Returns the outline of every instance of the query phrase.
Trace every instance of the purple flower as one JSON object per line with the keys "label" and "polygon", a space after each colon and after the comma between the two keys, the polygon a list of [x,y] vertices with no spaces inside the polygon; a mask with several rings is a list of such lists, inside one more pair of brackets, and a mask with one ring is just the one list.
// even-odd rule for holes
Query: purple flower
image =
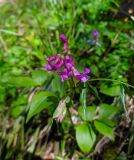
{"label": "purple flower", "polygon": [[91,39],[87,40],[88,43],[92,45],[100,46],[102,45],[98,42],[98,38],[99,32],[96,30],[95,29],[92,33],[92,37],[93,36]]}
{"label": "purple flower", "polygon": [[62,34],[61,33],[60,38],[63,42],[64,43],[64,47],[62,48],[64,48],[64,52],[68,52],[68,40],[64,34]]}
{"label": "purple flower", "polygon": [[69,69],[73,67],[71,66],[75,66],[73,58],[71,55],[67,55],[66,57],[65,55],[65,59],[64,64],[67,69]]}
{"label": "purple flower", "polygon": [[77,79],[84,83],[89,80],[90,77],[84,74],[82,74],[75,77],[77,78]]}
{"label": "purple flower", "polygon": [[48,63],[49,64],[45,65],[45,69],[48,70],[57,70],[61,68],[63,66],[64,62],[64,57],[62,55],[58,54],[55,55],[54,55],[51,57],[46,59]]}
{"label": "purple flower", "polygon": [[85,68],[83,74],[89,74],[90,73],[90,69],[89,68]]}
{"label": "purple flower", "polygon": [[[87,75],[90,73],[90,69],[86,68],[81,75],[76,68],[75,64],[74,63],[73,57],[70,55],[65,56],[65,57],[59,54],[57,54],[49,58],[47,58],[47,60],[48,64],[45,65],[45,69],[48,70],[53,70],[57,71],[58,75],[61,77],[61,81],[63,82],[67,80],[73,75],[74,75],[77,80],[79,80],[84,83],[89,80],[90,77]],[[64,67],[64,71],[63,69]]]}
{"label": "purple flower", "polygon": [[63,34],[62,35],[61,33],[60,38],[63,42],[68,42],[68,41],[67,37]]}
{"label": "purple flower", "polygon": [[[90,77],[87,75],[90,73],[90,69],[86,68],[81,75],[76,68],[73,57],[69,54],[68,54],[65,56],[58,54],[56,54],[51,57],[46,59],[48,63],[48,64],[45,65],[45,69],[48,70],[53,70],[57,71],[58,75],[61,77],[61,81],[63,82],[67,80],[72,76],[74,75],[74,77],[78,80],[79,80],[84,83],[88,80],[89,80]],[[67,52],[68,50],[68,41],[64,34],[61,34],[60,36],[61,40],[64,42],[64,52]]]}
{"label": "purple flower", "polygon": [[63,72],[58,72],[58,74],[61,78],[62,83],[63,82],[70,78],[72,75],[72,71],[67,69],[66,67]]}
{"label": "purple flower", "polygon": [[80,73],[79,73],[76,68],[73,68],[73,72],[77,80],[79,80],[84,83],[89,80],[90,76],[89,78],[88,73],[90,73],[90,69],[86,68],[81,75]]}
{"label": "purple flower", "polygon": [[96,30],[95,29],[92,33],[94,38],[95,37],[96,38],[99,34],[100,33]]}

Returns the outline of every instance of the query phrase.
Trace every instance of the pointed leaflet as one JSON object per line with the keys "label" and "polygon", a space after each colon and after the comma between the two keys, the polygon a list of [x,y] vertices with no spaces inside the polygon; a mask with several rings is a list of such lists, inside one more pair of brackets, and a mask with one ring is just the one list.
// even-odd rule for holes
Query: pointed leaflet
{"label": "pointed leaflet", "polygon": [[91,84],[87,83],[90,90],[96,98],[100,101],[102,100],[100,98],[97,90],[96,87],[92,86]]}
{"label": "pointed leaflet", "polygon": [[82,106],[80,106],[78,110],[79,114],[82,119],[82,120],[87,121],[92,121],[95,115],[96,109],[96,107],[94,106],[90,106],[86,107],[86,113],[84,114]]}
{"label": "pointed leaflet", "polygon": [[48,73],[43,70],[36,70],[32,72],[32,77],[35,82],[39,85],[41,85],[46,81],[48,77]]}
{"label": "pointed leaflet", "polygon": [[105,136],[109,138],[113,141],[114,141],[114,133],[113,132],[114,126],[113,122],[107,119],[104,119],[100,120],[95,120],[94,123],[95,126],[98,131]]}
{"label": "pointed leaflet", "polygon": [[44,91],[40,92],[35,95],[34,96],[32,99],[32,100],[29,106],[29,111],[28,113],[26,122],[28,122],[30,119],[31,118],[35,115],[40,112],[44,109],[51,105],[53,102],[48,101],[48,97],[55,97],[56,99],[56,95],[53,93],[48,91],[44,92],[42,92]]}
{"label": "pointed leaflet", "polygon": [[102,103],[99,107],[99,116],[100,118],[104,118],[111,119],[113,116],[114,115],[118,112],[118,108],[115,106],[114,106],[107,104]]}
{"label": "pointed leaflet", "polygon": [[109,85],[102,83],[100,87],[100,92],[106,95],[114,97],[117,96],[119,96],[121,92],[120,85],[117,83],[115,83],[111,85]]}
{"label": "pointed leaflet", "polygon": [[80,148],[84,153],[88,153],[92,148],[95,142],[96,138],[96,136],[91,126],[91,125],[84,124],[80,124],[76,126],[76,138],[78,145]]}
{"label": "pointed leaflet", "polygon": [[8,83],[18,87],[31,87],[39,85],[32,79],[33,78],[28,77],[12,77],[8,79]]}

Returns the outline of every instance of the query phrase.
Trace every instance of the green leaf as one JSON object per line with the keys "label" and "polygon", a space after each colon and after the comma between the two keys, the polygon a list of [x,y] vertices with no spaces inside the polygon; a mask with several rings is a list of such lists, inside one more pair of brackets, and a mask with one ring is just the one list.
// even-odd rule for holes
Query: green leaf
{"label": "green leaf", "polygon": [[51,84],[52,86],[53,91],[58,92],[60,93],[60,97],[63,97],[65,93],[65,86],[66,82],[62,83],[64,82],[61,82],[61,80],[59,76],[55,74]]}
{"label": "green leaf", "polygon": [[109,86],[105,84],[101,84],[100,88],[100,92],[109,96],[115,97],[113,96],[119,96],[121,92],[120,85],[118,84],[116,84]]}
{"label": "green leaf", "polygon": [[31,87],[39,85],[31,78],[29,77],[13,77],[8,80],[9,83],[18,87]]}
{"label": "green leaf", "polygon": [[11,107],[11,115],[16,118],[17,117],[26,109],[27,99],[27,95],[22,95],[20,96],[12,102]]}
{"label": "green leaf", "polygon": [[83,120],[88,121],[92,121],[95,115],[96,107],[94,106],[90,106],[86,107],[86,112],[84,115],[83,108],[81,105],[78,110],[80,116]]}
{"label": "green leaf", "polygon": [[5,89],[1,84],[0,87],[0,104],[2,102],[3,103],[5,99]]}
{"label": "green leaf", "polygon": [[26,106],[22,105],[17,105],[19,106],[15,106],[11,108],[11,115],[16,118],[23,112]]}
{"label": "green leaf", "polygon": [[99,75],[99,70],[97,66],[93,64],[90,66],[90,68],[92,72],[95,76],[98,75]]}
{"label": "green leaf", "polygon": [[38,113],[39,113],[44,109],[51,105],[53,103],[51,100],[51,103],[48,99],[48,97],[56,97],[55,94],[51,93],[53,92],[45,91],[47,92],[40,92],[35,95],[34,96],[29,106],[29,110],[26,122],[28,122],[30,119],[32,117]]}
{"label": "green leaf", "polygon": [[12,107],[24,104],[27,104],[27,95],[20,95],[18,98],[13,101],[11,105]]}
{"label": "green leaf", "polygon": [[113,131],[114,127],[113,129],[114,125],[113,122],[109,120],[105,119],[101,120],[95,120],[94,123],[95,126],[98,131],[105,136],[109,138],[113,141],[114,141],[114,135]]}
{"label": "green leaf", "polygon": [[118,108],[114,106],[106,104],[105,105],[104,103],[100,105],[99,110],[99,117],[102,118],[108,118],[108,119],[112,118],[112,116],[118,112]]}
{"label": "green leaf", "polygon": [[80,124],[76,126],[76,138],[78,145],[83,152],[85,153],[89,153],[89,152],[92,148],[95,142],[96,138],[96,136],[91,126],[91,125],[84,124]]}
{"label": "green leaf", "polygon": [[96,87],[93,86],[88,83],[88,86],[90,90],[97,99],[101,101],[97,90]]}
{"label": "green leaf", "polygon": [[32,77],[35,82],[40,85],[41,85],[46,81],[48,77],[48,73],[46,71],[42,70],[36,70],[32,72]]}

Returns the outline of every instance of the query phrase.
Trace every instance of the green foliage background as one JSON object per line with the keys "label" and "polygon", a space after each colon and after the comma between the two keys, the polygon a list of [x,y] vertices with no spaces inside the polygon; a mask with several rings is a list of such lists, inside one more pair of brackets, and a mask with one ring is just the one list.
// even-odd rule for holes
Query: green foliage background
{"label": "green foliage background", "polygon": [[[82,158],[86,158],[90,159],[97,143],[103,135],[114,141],[115,137],[113,130],[118,127],[120,121],[122,116],[126,117],[127,107],[125,101],[126,95],[133,96],[133,89],[128,87],[127,83],[134,84],[133,75],[134,38],[133,21],[132,16],[127,14],[123,17],[128,17],[127,21],[118,18],[119,10],[121,1],[111,0],[93,0],[95,1],[87,0],[64,0],[20,0],[12,3],[7,2],[0,7],[0,100],[0,155],[4,160],[11,159],[9,160],[33,159],[37,156],[43,158],[48,144],[52,142],[58,142],[59,150],[57,154],[54,154],[55,159],[69,158],[74,157],[75,159]],[[52,73],[48,73],[42,69],[46,62],[45,58],[57,53],[62,53],[62,44],[58,38],[61,33],[65,34],[68,38],[70,51],[80,72],[86,67],[91,68],[91,79],[85,86],[74,80],[75,86],[71,80],[61,84],[59,77]],[[92,38],[92,31],[95,29],[99,31],[99,35],[98,40],[101,46],[92,45],[87,42]],[[132,144],[128,139],[127,143],[128,149],[119,153],[113,151],[115,156],[125,154],[125,156],[132,156],[132,152],[130,148],[134,148]],[[60,101],[62,101],[63,109],[60,114],[64,114],[64,119],[61,125],[54,119],[58,119],[57,107]],[[81,141],[81,135],[85,141],[87,140],[91,143],[84,144]],[[86,99],[86,115],[84,115],[83,108]],[[76,124],[70,120],[70,116],[76,119]],[[133,128],[130,123],[129,134]],[[107,160],[107,155],[101,155]],[[75,110],[72,112],[69,111],[70,108]],[[129,137],[133,142],[133,136]]]}

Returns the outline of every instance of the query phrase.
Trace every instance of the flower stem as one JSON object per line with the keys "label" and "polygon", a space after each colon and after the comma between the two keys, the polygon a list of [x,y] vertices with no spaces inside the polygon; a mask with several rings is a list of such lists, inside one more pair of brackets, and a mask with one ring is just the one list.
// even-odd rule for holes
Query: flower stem
{"label": "flower stem", "polygon": [[106,81],[117,82],[121,84],[123,84],[134,89],[134,86],[122,81],[110,79],[104,78],[95,78],[97,79],[92,79],[87,82],[96,81]]}

